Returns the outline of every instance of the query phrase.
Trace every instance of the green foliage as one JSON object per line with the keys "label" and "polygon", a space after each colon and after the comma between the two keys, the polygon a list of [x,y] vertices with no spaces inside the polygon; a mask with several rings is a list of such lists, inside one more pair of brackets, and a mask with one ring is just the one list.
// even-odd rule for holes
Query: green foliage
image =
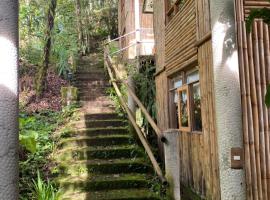
{"label": "green foliage", "polygon": [[268,108],[270,107],[270,85],[268,85],[267,90],[267,92],[265,98],[265,103]]}
{"label": "green foliage", "polygon": [[[142,103],[146,108],[148,112],[155,121],[157,116],[156,111],[156,100],[155,102],[156,96],[156,89],[155,85],[154,74],[156,70],[155,64],[146,60],[142,63],[141,68],[138,72],[133,74],[133,76],[136,86],[136,93],[138,97]],[[152,131],[151,125],[150,125],[145,117],[143,119],[143,126],[148,133]]]}
{"label": "green foliage", "polygon": [[[247,31],[250,32],[252,27],[253,21],[257,18],[262,18],[265,23],[270,24],[270,9],[268,8],[264,8],[260,9],[255,9],[251,10],[251,12],[246,21],[247,27]],[[269,1],[270,3],[270,0],[268,0]]]}
{"label": "green foliage", "polygon": [[[106,92],[109,96],[110,98],[114,103],[116,113],[120,116],[124,116],[125,111],[124,111],[122,107],[119,99],[117,94],[116,93],[116,92],[113,87],[109,87],[111,88],[108,88]],[[124,98],[127,99],[127,89],[122,85],[121,84],[120,90]]]}
{"label": "green foliage", "polygon": [[[49,156],[53,151],[55,147],[55,142],[52,133],[61,125],[69,120],[78,106],[74,105],[66,107],[61,112],[47,111],[30,115],[26,113],[20,113],[19,121],[20,139],[21,148],[20,153],[20,160],[19,164],[20,168],[20,179],[19,184],[21,197],[20,195],[20,200],[27,199],[37,199],[37,191],[43,191],[41,190],[35,190],[38,189],[34,186],[40,186],[37,184],[35,185],[31,184],[33,179],[37,181],[38,184],[37,168],[41,173],[41,177],[49,178],[50,174],[50,166],[54,164],[50,161]],[[46,183],[42,182],[42,187],[39,187],[39,189],[43,189],[49,191],[51,190],[51,183]]]}
{"label": "green foliage", "polygon": [[38,133],[35,131],[27,130],[29,131],[22,131],[24,132],[20,133],[19,138],[20,144],[25,148],[32,153],[35,153],[37,150],[37,143]]}
{"label": "green foliage", "polygon": [[56,190],[53,185],[53,184],[50,183],[50,181],[45,182],[41,177],[39,170],[37,173],[37,181],[33,180],[33,189],[34,199],[37,200],[60,200],[60,193],[56,191]]}

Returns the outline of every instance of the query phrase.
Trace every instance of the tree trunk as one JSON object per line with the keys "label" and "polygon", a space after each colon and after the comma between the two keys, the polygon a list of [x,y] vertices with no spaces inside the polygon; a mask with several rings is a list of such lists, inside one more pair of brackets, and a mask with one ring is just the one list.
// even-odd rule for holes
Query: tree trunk
{"label": "tree trunk", "polygon": [[43,61],[42,65],[39,69],[36,79],[36,88],[37,96],[40,97],[43,93],[45,89],[47,84],[46,81],[47,73],[49,65],[49,62],[51,47],[52,33],[54,25],[54,21],[57,3],[57,0],[50,0],[50,3],[48,11],[47,22],[47,26],[45,34],[45,43],[44,50]]}
{"label": "tree trunk", "polygon": [[18,71],[18,0],[1,0],[0,3],[0,199],[11,200],[16,200],[19,198],[18,191],[18,121],[18,79],[17,75]]}
{"label": "tree trunk", "polygon": [[76,9],[77,23],[78,39],[78,44],[79,52],[81,53],[82,51],[82,47],[84,44],[83,27],[82,29],[82,20],[81,5],[81,0],[76,0]]}

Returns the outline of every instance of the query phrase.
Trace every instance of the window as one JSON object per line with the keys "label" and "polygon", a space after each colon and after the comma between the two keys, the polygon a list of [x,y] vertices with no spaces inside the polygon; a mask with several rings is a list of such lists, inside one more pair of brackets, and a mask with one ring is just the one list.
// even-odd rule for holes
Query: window
{"label": "window", "polygon": [[178,111],[179,129],[182,131],[189,132],[191,131],[190,120],[190,113],[189,115],[190,107],[189,91],[189,87],[188,85],[184,85],[177,90],[178,94]]}
{"label": "window", "polygon": [[[171,94],[171,99],[172,97],[170,108],[171,117],[170,119],[172,128],[178,128],[182,131],[187,132],[202,132],[201,104],[201,96],[199,78],[199,71],[196,69],[189,71],[183,71],[178,74],[175,78],[171,79],[171,86],[174,88],[170,89]],[[174,119],[172,118],[176,118],[176,122]]]}

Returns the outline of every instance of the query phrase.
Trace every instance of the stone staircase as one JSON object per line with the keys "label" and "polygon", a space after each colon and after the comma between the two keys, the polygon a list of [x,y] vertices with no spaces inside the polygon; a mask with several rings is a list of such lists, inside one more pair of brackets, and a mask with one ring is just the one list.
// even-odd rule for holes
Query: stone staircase
{"label": "stone staircase", "polygon": [[81,114],[79,121],[73,122],[71,130],[66,132],[61,138],[57,148],[57,159],[59,171],[59,176],[58,180],[63,195],[62,200],[157,200],[162,199],[157,191],[153,191],[153,186],[158,184],[150,162],[142,148],[138,146],[128,130],[127,121],[115,114],[113,102],[108,97],[105,90],[110,87],[104,71],[102,59],[101,55],[90,55],[92,56],[83,58],[79,64],[80,67],[76,76],[76,84],[79,89],[80,99],[82,103]]}

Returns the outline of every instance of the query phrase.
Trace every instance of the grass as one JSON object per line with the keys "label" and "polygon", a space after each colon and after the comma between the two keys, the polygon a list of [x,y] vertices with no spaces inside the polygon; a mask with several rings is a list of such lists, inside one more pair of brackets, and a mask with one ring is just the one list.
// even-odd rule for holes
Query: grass
{"label": "grass", "polygon": [[[65,108],[59,112],[47,110],[39,113],[29,114],[21,111],[19,118],[20,142],[20,153],[19,151],[20,159],[19,163],[20,177],[19,183],[20,195],[20,200],[32,199],[43,200],[47,200],[47,196],[49,194],[51,198],[48,199],[52,200],[57,199],[57,185],[49,181],[53,176],[51,170],[55,164],[54,164],[50,158],[51,153],[54,151],[56,142],[52,135],[58,127],[62,126],[67,123],[72,116],[76,108],[75,106],[71,106]],[[42,195],[45,195],[43,199]]]}

